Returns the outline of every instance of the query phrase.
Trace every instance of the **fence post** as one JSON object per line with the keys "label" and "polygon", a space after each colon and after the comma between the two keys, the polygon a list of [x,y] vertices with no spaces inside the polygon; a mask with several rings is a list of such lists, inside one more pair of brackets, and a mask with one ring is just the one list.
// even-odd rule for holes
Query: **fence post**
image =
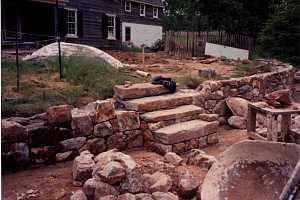
{"label": "fence post", "polygon": [[61,54],[60,36],[59,32],[58,15],[58,9],[59,7],[58,0],[56,0],[55,13],[55,27],[56,37],[56,41],[58,45],[58,51],[59,63],[59,67],[60,79],[64,78],[63,77],[62,61]]}
{"label": "fence post", "polygon": [[19,57],[19,40],[20,24],[20,7],[18,1],[17,3],[17,15],[16,32],[15,38],[16,52],[16,68],[17,84],[17,92],[21,91],[20,90],[20,74]]}

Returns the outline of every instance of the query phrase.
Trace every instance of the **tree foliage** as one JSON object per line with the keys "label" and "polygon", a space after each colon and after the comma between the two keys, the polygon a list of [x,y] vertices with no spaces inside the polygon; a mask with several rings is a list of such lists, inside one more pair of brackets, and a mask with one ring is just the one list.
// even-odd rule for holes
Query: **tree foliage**
{"label": "tree foliage", "polygon": [[273,57],[288,61],[296,64],[300,64],[300,4],[299,0],[287,0],[280,4],[277,8],[274,14],[270,17],[265,26],[261,32],[259,36],[258,43],[258,53],[266,57]]}

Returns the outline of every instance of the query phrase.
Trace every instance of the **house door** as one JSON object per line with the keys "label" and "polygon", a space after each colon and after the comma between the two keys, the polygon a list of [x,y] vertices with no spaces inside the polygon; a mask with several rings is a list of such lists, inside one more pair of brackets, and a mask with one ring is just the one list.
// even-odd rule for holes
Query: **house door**
{"label": "house door", "polygon": [[127,41],[131,41],[131,28],[129,27],[125,27],[125,39],[126,43]]}

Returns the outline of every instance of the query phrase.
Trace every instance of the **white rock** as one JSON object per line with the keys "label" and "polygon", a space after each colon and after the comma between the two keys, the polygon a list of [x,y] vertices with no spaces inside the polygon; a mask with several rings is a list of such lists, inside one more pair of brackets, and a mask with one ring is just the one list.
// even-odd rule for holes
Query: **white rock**
{"label": "white rock", "polygon": [[[67,56],[67,57],[75,55],[78,56],[85,56],[99,58],[103,59],[105,61],[115,68],[123,68],[123,64],[118,60],[105,52],[99,49],[87,45],[77,44],[71,43],[61,42],[61,51],[63,56]],[[57,43],[52,43],[34,52],[30,55],[23,58],[24,61],[37,59],[39,60],[51,57],[57,56],[58,54],[58,47]]]}

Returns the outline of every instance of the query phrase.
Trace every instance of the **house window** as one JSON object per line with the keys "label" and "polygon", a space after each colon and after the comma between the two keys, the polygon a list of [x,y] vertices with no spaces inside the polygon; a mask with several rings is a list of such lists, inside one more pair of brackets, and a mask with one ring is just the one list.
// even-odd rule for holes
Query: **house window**
{"label": "house window", "polygon": [[112,40],[116,39],[116,17],[111,15],[108,15],[108,24],[107,29],[108,27],[107,31],[108,29],[108,35],[107,39],[114,39]]}
{"label": "house window", "polygon": [[146,6],[144,4],[140,4],[140,16],[145,16],[145,12]]}
{"label": "house window", "polygon": [[125,39],[126,43],[127,41],[131,41],[131,28],[129,27],[125,27]]}
{"label": "house window", "polygon": [[158,8],[153,8],[153,18],[158,18]]}
{"label": "house window", "polygon": [[77,20],[77,9],[66,8],[66,18],[67,32],[66,37],[77,37],[78,33]]}
{"label": "house window", "polygon": [[127,12],[131,12],[131,2],[129,1],[125,1],[125,11]]}

